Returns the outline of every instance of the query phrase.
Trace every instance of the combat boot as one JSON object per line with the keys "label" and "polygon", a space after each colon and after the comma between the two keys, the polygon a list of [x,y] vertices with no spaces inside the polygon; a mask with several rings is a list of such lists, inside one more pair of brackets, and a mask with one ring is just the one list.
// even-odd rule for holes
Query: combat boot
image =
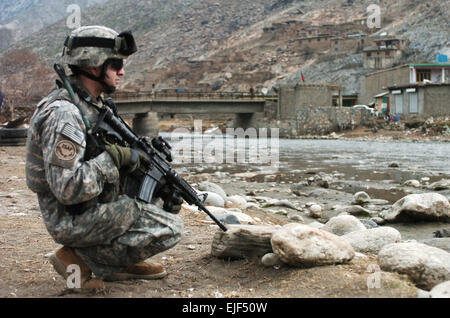
{"label": "combat boot", "polygon": [[[69,275],[67,271],[67,267],[71,265],[78,265],[80,269],[80,287],[81,291],[85,291],[102,290],[105,288],[103,280],[91,278],[92,272],[87,265],[82,260],[74,251],[71,247],[64,246],[55,252],[51,253],[46,256],[55,269],[66,281]],[[78,291],[78,288],[74,288],[75,291]]]}
{"label": "combat boot", "polygon": [[120,281],[132,279],[142,279],[146,280],[159,279],[165,277],[167,274],[162,264],[156,263],[148,263],[143,261],[131,266],[120,272],[109,275],[103,278],[106,281]]}

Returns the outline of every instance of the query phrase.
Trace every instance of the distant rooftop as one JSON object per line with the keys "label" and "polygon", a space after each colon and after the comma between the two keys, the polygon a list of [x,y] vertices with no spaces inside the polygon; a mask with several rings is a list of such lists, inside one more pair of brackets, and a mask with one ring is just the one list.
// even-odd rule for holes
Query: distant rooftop
{"label": "distant rooftop", "polygon": [[409,66],[450,66],[450,63],[449,62],[445,63],[445,62],[443,63],[410,63]]}

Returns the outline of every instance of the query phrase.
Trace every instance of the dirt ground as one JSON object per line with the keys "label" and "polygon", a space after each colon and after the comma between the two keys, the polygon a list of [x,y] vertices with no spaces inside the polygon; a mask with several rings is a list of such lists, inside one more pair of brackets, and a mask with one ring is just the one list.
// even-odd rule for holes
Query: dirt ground
{"label": "dirt ground", "polygon": [[[60,247],[51,239],[43,223],[35,195],[27,189],[25,181],[25,146],[19,147],[0,147],[0,298],[7,298],[101,297],[174,298],[222,298],[310,298],[322,297],[326,298],[381,297],[416,297],[416,288],[404,277],[393,273],[381,272],[381,288],[368,288],[369,266],[376,263],[376,256],[372,255],[367,259],[354,259],[349,264],[308,268],[296,268],[285,266],[269,268],[262,266],[259,259],[229,260],[219,259],[210,255],[212,239],[218,227],[204,222],[205,216],[203,212],[193,213],[183,209],[180,213],[185,223],[185,235],[177,246],[149,260],[163,263],[170,275],[160,280],[147,281],[141,280],[106,283],[106,291],[99,293],[77,294],[66,288],[66,282],[57,274],[43,256]],[[288,220],[278,215],[268,215],[262,212],[248,212],[252,216],[256,216],[261,220],[261,224],[284,224]],[[243,183],[234,189],[240,189],[246,187]]]}

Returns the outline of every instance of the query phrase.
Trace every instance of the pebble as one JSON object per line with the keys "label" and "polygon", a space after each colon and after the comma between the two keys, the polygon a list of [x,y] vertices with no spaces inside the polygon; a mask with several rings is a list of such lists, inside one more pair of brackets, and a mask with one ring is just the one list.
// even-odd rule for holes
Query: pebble
{"label": "pebble", "polygon": [[262,257],[261,262],[265,267],[271,267],[279,265],[283,264],[282,263],[279,257],[279,256],[274,253],[267,253]]}

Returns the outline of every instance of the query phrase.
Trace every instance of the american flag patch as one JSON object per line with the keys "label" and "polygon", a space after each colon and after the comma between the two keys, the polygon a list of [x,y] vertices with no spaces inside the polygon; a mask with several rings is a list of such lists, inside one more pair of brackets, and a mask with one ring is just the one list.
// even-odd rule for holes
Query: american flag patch
{"label": "american flag patch", "polygon": [[61,132],[61,134],[65,136],[76,143],[80,145],[82,145],[83,139],[84,141],[84,136],[82,132],[81,131],[74,128],[70,123],[66,123],[63,128]]}

